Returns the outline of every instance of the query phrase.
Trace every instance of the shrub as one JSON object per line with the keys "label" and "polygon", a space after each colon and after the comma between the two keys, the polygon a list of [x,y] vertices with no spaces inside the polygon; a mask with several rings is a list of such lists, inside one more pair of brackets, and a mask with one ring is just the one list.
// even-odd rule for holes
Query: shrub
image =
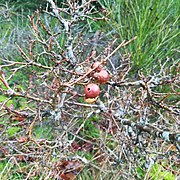
{"label": "shrub", "polygon": [[[2,94],[0,108],[1,112],[0,116],[1,142],[0,149],[3,166],[0,177],[5,178],[9,175],[11,179],[45,178],[50,179],[65,179],[82,178],[91,179],[90,174],[95,178],[111,179],[127,179],[148,177],[153,177],[153,164],[157,163],[156,169],[163,161],[167,161],[163,168],[169,171],[169,177],[174,177],[178,174],[177,163],[179,147],[178,118],[179,113],[178,104],[178,75],[179,65],[176,60],[167,58],[158,65],[154,66],[148,76],[139,71],[136,79],[129,75],[131,68],[131,56],[129,52],[124,54],[122,48],[136,42],[137,38],[132,37],[126,41],[116,37],[112,37],[99,31],[92,32],[98,27],[98,21],[102,24],[106,22],[107,11],[98,6],[94,0],[78,2],[70,1],[58,7],[52,0],[48,0],[50,8],[37,11],[29,17],[31,31],[27,39],[28,46],[22,47],[20,43],[15,44],[22,58],[14,59],[1,58],[0,75],[0,90]],[[91,101],[86,101],[83,88],[90,83],[96,83],[100,88],[100,94]],[[95,75],[97,68],[92,65],[98,61],[109,74],[109,80],[103,84],[98,83]],[[122,42],[117,45],[118,40]],[[100,17],[99,12],[103,12]],[[96,21],[97,26],[93,26]],[[97,12],[95,7],[99,8]]]}

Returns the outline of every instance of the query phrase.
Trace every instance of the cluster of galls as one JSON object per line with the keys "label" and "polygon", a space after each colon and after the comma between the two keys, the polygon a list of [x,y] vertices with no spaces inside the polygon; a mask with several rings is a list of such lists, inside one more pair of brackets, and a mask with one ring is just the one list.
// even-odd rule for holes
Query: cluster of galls
{"label": "cluster of galls", "polygon": [[92,71],[92,73],[90,74],[90,77],[92,77],[95,80],[95,82],[97,82],[98,84],[95,84],[95,83],[90,83],[85,87],[85,89],[84,89],[84,94],[85,94],[84,100],[85,100],[85,102],[92,103],[96,101],[100,93],[100,88],[98,84],[106,84],[109,78],[109,75],[108,72],[105,69],[103,69],[103,65],[100,62],[95,62],[95,63],[93,63],[93,65],[92,65],[92,69],[94,69],[94,71]]}

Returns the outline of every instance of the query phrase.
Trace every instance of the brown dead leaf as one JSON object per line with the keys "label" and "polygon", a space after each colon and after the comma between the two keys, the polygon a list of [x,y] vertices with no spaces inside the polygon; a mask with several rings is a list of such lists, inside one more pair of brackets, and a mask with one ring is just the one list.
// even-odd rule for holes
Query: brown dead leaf
{"label": "brown dead leaf", "polygon": [[16,140],[20,143],[25,143],[27,140],[27,138],[23,136],[20,137]]}
{"label": "brown dead leaf", "polygon": [[71,172],[69,173],[63,173],[59,176],[64,180],[74,180],[76,176],[72,173]]}
{"label": "brown dead leaf", "polygon": [[17,115],[13,115],[15,116],[10,116],[11,119],[17,121],[24,121],[25,120],[25,116]]}
{"label": "brown dead leaf", "polygon": [[71,146],[72,146],[73,150],[77,151],[77,150],[81,149],[79,145],[76,141],[74,141]]}

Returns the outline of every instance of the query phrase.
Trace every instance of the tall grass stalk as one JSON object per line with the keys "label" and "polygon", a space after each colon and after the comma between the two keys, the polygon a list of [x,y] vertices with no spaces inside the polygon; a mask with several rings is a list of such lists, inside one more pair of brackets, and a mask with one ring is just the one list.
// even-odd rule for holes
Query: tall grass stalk
{"label": "tall grass stalk", "polygon": [[100,0],[101,4],[106,8],[107,8],[110,14],[108,25],[109,26],[108,30],[113,29],[116,34],[118,34],[121,40],[125,39],[129,39],[135,36],[138,36],[137,40],[133,43],[131,43],[125,51],[130,51],[132,58],[132,63],[135,70],[140,69],[144,69],[151,66],[152,64],[157,62],[157,60],[164,60],[167,56],[171,58],[178,58],[178,50],[180,47],[179,43],[180,33],[179,29],[180,13],[180,1],[176,0],[163,0],[165,1],[157,0],[143,0],[145,1],[137,0],[114,0],[113,2],[110,0]]}

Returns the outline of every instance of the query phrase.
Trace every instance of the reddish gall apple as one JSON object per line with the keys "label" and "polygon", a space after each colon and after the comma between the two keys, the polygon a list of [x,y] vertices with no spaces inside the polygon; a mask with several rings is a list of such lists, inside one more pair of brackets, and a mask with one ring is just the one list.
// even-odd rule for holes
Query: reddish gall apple
{"label": "reddish gall apple", "polygon": [[100,76],[98,72],[97,72],[92,75],[93,77],[96,81],[96,82],[100,82],[101,77]]}
{"label": "reddish gall apple", "polygon": [[92,69],[96,68],[95,69],[95,72],[99,72],[103,69],[103,65],[99,62],[98,61],[94,63],[93,62]]}
{"label": "reddish gall apple", "polygon": [[84,91],[84,93],[86,98],[93,98],[97,97],[100,93],[100,89],[99,86],[93,83],[88,84],[85,88]]}
{"label": "reddish gall apple", "polygon": [[109,75],[107,71],[105,70],[101,70],[100,72],[96,73],[95,72],[93,76],[96,81],[102,84],[108,83],[107,82],[109,78]]}

